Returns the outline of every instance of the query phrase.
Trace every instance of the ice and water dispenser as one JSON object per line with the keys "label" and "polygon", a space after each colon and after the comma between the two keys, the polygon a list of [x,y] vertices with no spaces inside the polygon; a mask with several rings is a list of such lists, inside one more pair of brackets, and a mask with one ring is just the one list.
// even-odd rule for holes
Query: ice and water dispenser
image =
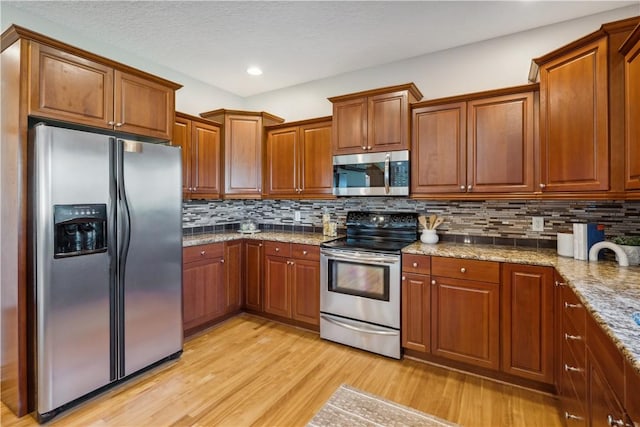
{"label": "ice and water dispenser", "polygon": [[81,205],[54,205],[54,245],[55,249],[54,258],[59,258],[84,255],[99,252],[105,252],[107,248],[107,221],[106,204],[85,204]]}

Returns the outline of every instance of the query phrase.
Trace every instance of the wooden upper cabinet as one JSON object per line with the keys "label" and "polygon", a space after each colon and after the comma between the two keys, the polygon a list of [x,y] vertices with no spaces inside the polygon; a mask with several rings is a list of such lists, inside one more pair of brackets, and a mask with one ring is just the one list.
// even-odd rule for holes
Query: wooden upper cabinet
{"label": "wooden upper cabinet", "polygon": [[450,193],[466,191],[466,101],[448,104],[427,106],[414,109],[412,113],[413,138],[411,156],[411,194]]}
{"label": "wooden upper cabinet", "polygon": [[409,107],[410,103],[418,101],[422,98],[422,94],[413,83],[389,87],[329,98],[333,105],[333,133],[332,142],[334,155],[373,152],[404,150],[409,149],[410,143],[409,133],[410,125],[410,116]]}
{"label": "wooden upper cabinet", "polygon": [[52,47],[33,42],[30,45],[30,89],[29,114],[36,116],[60,120],[109,129],[113,128],[113,117],[114,70],[110,67]]}
{"label": "wooden upper cabinet", "polygon": [[541,163],[541,186],[544,192],[565,191],[593,191],[609,189],[608,111],[607,66],[607,40],[605,36],[597,40],[540,65],[540,125]]}
{"label": "wooden upper cabinet", "polygon": [[640,25],[638,25],[634,31],[620,48],[620,52],[625,55],[624,63],[625,77],[625,174],[624,184],[626,190],[640,190]]}
{"label": "wooden upper cabinet", "polygon": [[88,53],[54,41],[51,44],[66,46],[67,51],[31,40],[30,51],[29,115],[36,116],[166,140],[171,140],[174,120],[174,104],[175,90],[181,86],[123,66],[129,71],[118,70],[118,64]]}
{"label": "wooden upper cabinet", "polygon": [[498,195],[534,193],[535,150],[534,127],[534,99],[538,86],[534,84],[428,101],[413,105],[412,113],[412,172],[411,194],[419,197],[432,194],[494,193]]}
{"label": "wooden upper cabinet", "polygon": [[216,123],[193,116],[177,112],[174,125],[172,145],[182,147],[183,175],[183,198],[188,199],[212,199],[219,198],[220,190],[220,127]]}
{"label": "wooden upper cabinet", "polygon": [[124,132],[150,136],[162,139],[170,139],[173,125],[175,108],[174,101],[174,90],[161,84],[127,73],[116,70],[114,76],[114,91],[115,97],[114,118],[116,130]]}
{"label": "wooden upper cabinet", "polygon": [[332,175],[331,132],[331,117],[325,117],[268,128],[267,133],[265,162],[266,168],[265,172],[264,195],[270,197],[294,198],[305,197],[326,197],[332,193],[333,180]]}
{"label": "wooden upper cabinet", "polygon": [[281,123],[283,119],[264,112],[251,112],[220,109],[199,114],[202,117],[217,122],[224,123],[223,131],[224,135],[223,140],[224,175],[223,192],[225,198],[260,198],[262,194],[262,186],[263,138],[264,126]]}

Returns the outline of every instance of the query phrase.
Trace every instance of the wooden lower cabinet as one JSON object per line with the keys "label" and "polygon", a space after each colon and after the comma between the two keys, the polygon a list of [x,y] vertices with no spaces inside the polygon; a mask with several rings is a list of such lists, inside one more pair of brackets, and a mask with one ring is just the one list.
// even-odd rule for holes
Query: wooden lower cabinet
{"label": "wooden lower cabinet", "polygon": [[550,384],[554,383],[554,342],[553,337],[554,315],[554,303],[553,268],[527,265],[513,264],[507,264],[502,265],[502,305],[501,309],[502,325],[502,371],[514,375]]}
{"label": "wooden lower cabinet", "polygon": [[244,261],[245,265],[244,272],[244,296],[243,300],[245,309],[259,313],[263,311],[263,304],[262,300],[263,296],[263,243],[260,241],[250,241],[248,240],[244,242]]}
{"label": "wooden lower cabinet", "polygon": [[418,351],[424,353],[430,353],[431,315],[430,305],[431,299],[431,293],[430,276],[422,274],[408,273],[403,271],[402,280],[402,346],[407,349]]}
{"label": "wooden lower cabinet", "polygon": [[225,312],[228,313],[238,312],[242,306],[243,270],[243,242],[240,240],[223,243],[225,252],[224,259],[225,288],[226,298]]}
{"label": "wooden lower cabinet", "polygon": [[309,325],[319,326],[319,286],[320,278],[319,247],[315,246],[274,242],[265,242],[264,280],[264,312],[284,318],[302,322]]}

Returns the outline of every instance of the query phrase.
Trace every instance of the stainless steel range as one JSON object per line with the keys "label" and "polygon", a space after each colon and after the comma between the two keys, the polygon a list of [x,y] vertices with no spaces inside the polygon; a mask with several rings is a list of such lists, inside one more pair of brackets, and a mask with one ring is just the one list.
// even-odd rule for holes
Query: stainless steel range
{"label": "stainless steel range", "polygon": [[320,334],[323,338],[398,359],[400,355],[401,249],[417,239],[417,214],[404,212],[356,212],[347,213],[347,237],[324,243],[321,248]]}

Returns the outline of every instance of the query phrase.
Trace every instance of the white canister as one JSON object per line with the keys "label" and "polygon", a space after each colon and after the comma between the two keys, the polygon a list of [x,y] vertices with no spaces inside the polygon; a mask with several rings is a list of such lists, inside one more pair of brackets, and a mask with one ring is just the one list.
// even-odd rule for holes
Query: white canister
{"label": "white canister", "polygon": [[421,236],[421,240],[423,243],[430,244],[434,244],[438,242],[439,241],[439,237],[436,233],[436,229],[423,229],[422,232]]}
{"label": "white canister", "polygon": [[573,233],[557,233],[557,252],[559,256],[574,257],[573,238]]}

